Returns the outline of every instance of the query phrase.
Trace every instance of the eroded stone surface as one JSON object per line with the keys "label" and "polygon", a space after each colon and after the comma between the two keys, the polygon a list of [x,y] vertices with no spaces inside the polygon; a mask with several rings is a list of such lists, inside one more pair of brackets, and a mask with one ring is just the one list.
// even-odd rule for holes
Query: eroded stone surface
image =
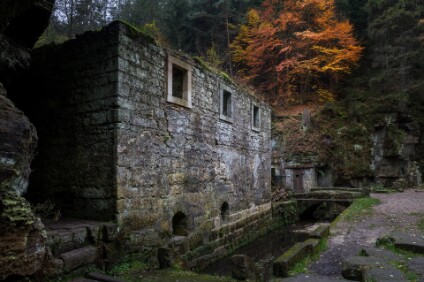
{"label": "eroded stone surface", "polygon": [[30,50],[48,25],[53,6],[54,0],[23,0],[19,1],[11,0],[4,0],[0,2],[0,83],[5,83],[10,84],[13,76],[17,73],[28,68],[30,63]]}
{"label": "eroded stone surface", "polygon": [[377,257],[354,256],[347,258],[343,261],[342,268],[342,273],[343,277],[350,280],[361,281],[363,274],[364,269],[371,268],[382,268],[386,269],[390,267],[387,262]]}
{"label": "eroded stone surface", "polygon": [[69,272],[77,268],[82,266],[89,265],[95,262],[97,255],[97,248],[93,246],[88,246],[80,248],[70,251],[71,252],[64,253],[60,255],[60,259],[62,259],[64,263],[64,270],[65,272]]}
{"label": "eroded stone surface", "polygon": [[235,255],[231,257],[232,271],[232,277],[236,278],[238,280],[247,280],[258,281],[260,278],[259,272],[251,258],[245,255]]}
{"label": "eroded stone surface", "polygon": [[11,275],[27,276],[32,274],[39,270],[42,265],[45,253],[46,233],[45,235],[44,227],[39,219],[33,214],[28,202],[13,191],[8,191],[0,190],[0,281]]}
{"label": "eroded stone surface", "polygon": [[397,269],[393,267],[383,268],[377,268],[373,267],[368,269],[367,268],[363,270],[362,277],[362,281],[367,282],[380,282],[391,281],[395,282],[396,281],[400,282],[404,281],[408,281],[403,273]]}
{"label": "eroded stone surface", "polygon": [[424,257],[420,256],[418,257],[412,258],[407,264],[410,271],[420,276],[423,281],[424,279]]}
{"label": "eroded stone surface", "polygon": [[21,1],[9,0],[0,1],[0,227],[0,280],[4,279],[11,275],[24,276],[31,275],[40,269],[45,255],[45,247],[46,237],[44,228],[39,218],[34,215],[27,201],[20,196],[26,192],[30,170],[30,165],[34,155],[37,142],[36,130],[25,115],[6,97],[6,91],[3,85],[11,86],[13,76],[29,67],[30,55],[29,51],[47,26],[53,5],[54,0],[25,0]]}

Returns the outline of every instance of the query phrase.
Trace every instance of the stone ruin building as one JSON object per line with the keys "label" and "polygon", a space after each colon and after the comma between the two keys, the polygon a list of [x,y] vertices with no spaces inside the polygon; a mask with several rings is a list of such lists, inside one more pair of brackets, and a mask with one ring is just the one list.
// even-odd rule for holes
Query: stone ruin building
{"label": "stone ruin building", "polygon": [[[39,140],[38,153],[32,165],[33,170],[26,198],[33,203],[51,201],[60,212],[61,219],[74,218],[117,223],[105,226],[106,230],[124,238],[126,252],[136,252],[157,261],[157,248],[171,245],[182,254],[190,267],[198,267],[212,260],[226,255],[228,250],[267,229],[271,218],[271,108],[246,90],[236,85],[227,77],[211,71],[203,64],[176,52],[160,48],[152,39],[121,22],[114,22],[100,31],[88,32],[60,45],[51,45],[35,50],[26,83],[16,86],[14,98],[37,128]],[[80,266],[67,261],[69,252],[81,256],[80,262],[90,261],[90,251],[75,251],[87,245],[87,240],[67,242],[64,234],[71,230],[74,237],[92,236],[94,224],[75,226],[63,233],[58,222],[47,224],[48,243],[55,257],[64,261],[66,272]],[[74,247],[62,247],[64,241]],[[19,93],[33,93],[20,98]]]}

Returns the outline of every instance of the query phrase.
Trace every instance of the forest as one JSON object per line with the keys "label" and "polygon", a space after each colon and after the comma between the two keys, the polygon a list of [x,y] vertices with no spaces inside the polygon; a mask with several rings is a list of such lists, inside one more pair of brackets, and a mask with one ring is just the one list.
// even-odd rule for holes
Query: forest
{"label": "forest", "polygon": [[423,93],[423,77],[424,4],[419,0],[398,1],[394,0],[312,0],[306,1],[284,0],[175,0],[58,0],[55,5],[50,24],[37,45],[63,41],[87,30],[95,30],[114,20],[122,20],[135,26],[154,37],[161,45],[183,51],[191,55],[201,57],[214,67],[222,69],[253,86],[276,105],[319,103],[337,100],[360,92],[365,95],[412,95],[420,100]]}

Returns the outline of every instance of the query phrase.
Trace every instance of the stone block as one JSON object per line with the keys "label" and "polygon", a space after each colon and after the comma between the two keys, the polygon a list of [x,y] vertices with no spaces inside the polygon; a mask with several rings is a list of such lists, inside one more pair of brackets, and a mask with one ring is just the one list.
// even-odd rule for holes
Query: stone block
{"label": "stone block", "polygon": [[414,258],[413,258],[409,261],[408,262],[408,268],[409,270],[417,275],[421,276],[424,280],[424,258],[423,256],[419,256]]}
{"label": "stone block", "polygon": [[316,251],[319,243],[319,241],[315,239],[309,239],[303,242],[297,243],[275,260],[273,264],[273,275],[280,277],[287,277],[289,273],[290,268],[306,256],[307,256]]}
{"label": "stone block", "polygon": [[80,267],[85,266],[92,264],[96,261],[97,255],[97,251],[96,247],[92,246],[87,246],[82,248],[81,248],[70,251],[71,252],[64,253],[60,255],[60,259],[62,259],[64,263],[64,270],[65,272],[69,272],[75,269]]}
{"label": "stone block", "polygon": [[388,281],[397,282],[409,281],[401,271],[391,266],[386,267],[388,268],[375,268],[377,267],[363,269],[362,274],[362,280],[360,281],[367,282],[384,282]]}
{"label": "stone block", "polygon": [[368,257],[364,256],[352,256],[354,257],[349,257],[345,259],[342,263],[342,276],[349,280],[361,281],[363,277],[363,273],[365,269],[378,268],[382,268],[387,269],[390,267],[387,262],[380,258],[369,256]]}

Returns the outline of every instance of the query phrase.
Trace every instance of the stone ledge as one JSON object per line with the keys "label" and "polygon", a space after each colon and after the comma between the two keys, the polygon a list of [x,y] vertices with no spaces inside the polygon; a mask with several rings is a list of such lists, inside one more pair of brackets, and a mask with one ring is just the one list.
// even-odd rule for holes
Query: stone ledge
{"label": "stone ledge", "polygon": [[363,272],[365,269],[376,268],[380,268],[389,269],[390,267],[387,262],[380,258],[376,257],[368,256],[369,257],[363,256],[354,256],[348,258],[343,261],[342,266],[342,276],[349,280],[361,281],[363,277]]}
{"label": "stone ledge", "polygon": [[324,224],[317,227],[317,228],[312,231],[311,232],[309,235],[311,238],[320,239],[328,237],[330,234],[330,224]]}
{"label": "stone ledge", "polygon": [[60,259],[62,259],[64,263],[64,270],[65,272],[69,272],[75,269],[85,265],[89,265],[95,262],[97,255],[97,248],[93,246],[89,246],[71,251],[60,255]]}
{"label": "stone ledge", "polygon": [[287,277],[289,273],[290,268],[291,268],[298,262],[308,255],[309,255],[317,251],[319,242],[319,240],[315,239],[309,239],[303,242],[297,243],[275,260],[273,264],[273,274],[278,277]]}

